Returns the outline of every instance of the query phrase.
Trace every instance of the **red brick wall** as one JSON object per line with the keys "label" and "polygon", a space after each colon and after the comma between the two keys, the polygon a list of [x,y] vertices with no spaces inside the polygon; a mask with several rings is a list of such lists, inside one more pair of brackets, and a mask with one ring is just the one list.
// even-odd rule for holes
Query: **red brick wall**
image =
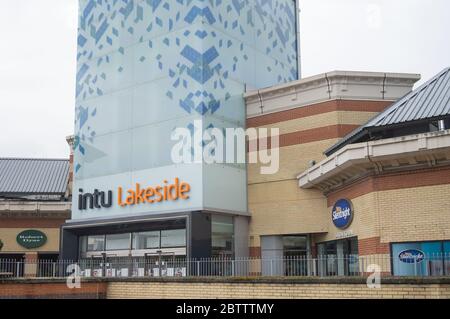
{"label": "red brick wall", "polygon": [[249,256],[255,258],[260,258],[261,256],[261,247],[249,247]]}
{"label": "red brick wall", "polygon": [[389,254],[390,252],[390,247],[389,243],[381,243],[380,241],[380,237],[372,237],[374,238],[359,239],[358,242],[359,255],[363,255],[384,254]]}
{"label": "red brick wall", "polygon": [[[322,127],[294,132],[293,133],[281,134],[279,137],[279,147],[309,143],[311,142],[343,137],[355,129],[359,127],[359,125],[349,125],[335,125]],[[254,144],[249,142],[247,149],[250,151],[256,151]],[[271,139],[268,139],[267,146],[270,150],[271,144]],[[266,149],[266,147],[258,145],[258,150],[262,150]],[[253,146],[252,148],[249,147]]]}
{"label": "red brick wall", "polygon": [[272,113],[265,115],[261,115],[253,118],[247,119],[247,127],[256,127],[296,119],[330,112],[337,111],[348,111],[371,112],[380,112],[393,103],[390,101],[366,101],[344,100],[333,100],[325,102],[309,105],[279,112]]}
{"label": "red brick wall", "polygon": [[16,298],[25,299],[33,299],[37,298],[41,299],[54,298],[62,299],[67,298],[104,298],[106,295],[107,283],[81,283],[81,289],[69,289],[65,283],[37,283],[27,282],[25,283],[0,283],[0,299],[18,299]]}

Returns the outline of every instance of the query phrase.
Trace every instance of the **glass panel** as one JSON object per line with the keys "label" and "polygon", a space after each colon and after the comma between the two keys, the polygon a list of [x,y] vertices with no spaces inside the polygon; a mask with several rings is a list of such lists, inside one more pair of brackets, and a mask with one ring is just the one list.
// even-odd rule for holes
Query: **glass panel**
{"label": "glass panel", "polygon": [[334,276],[338,274],[337,263],[337,242],[329,242],[325,244],[326,250],[326,260],[327,262],[326,267],[327,271],[327,275],[331,275]]}
{"label": "glass panel", "polygon": [[442,242],[425,242],[421,244],[421,249],[425,255],[425,259],[422,266],[423,273],[426,275],[436,276],[440,276],[444,275],[443,253],[442,248],[443,250]]}
{"label": "glass panel", "polygon": [[147,232],[134,233],[133,235],[133,249],[149,249],[160,248],[160,231],[149,231]]}
{"label": "glass panel", "polygon": [[184,229],[179,229],[175,230],[165,230],[161,231],[161,247],[182,247],[186,245],[186,230]]}
{"label": "glass panel", "polygon": [[79,241],[79,250],[80,254],[84,254],[86,252],[87,248],[87,241],[88,237],[86,236],[80,236]]}
{"label": "glass panel", "polygon": [[130,233],[126,233],[124,234],[120,234],[106,235],[106,250],[120,250],[129,249],[130,247]]}
{"label": "glass panel", "polygon": [[444,271],[441,254],[442,250],[442,242],[418,242],[416,243],[409,243],[393,244],[392,247],[393,269],[394,275],[401,276],[417,276],[442,275]]}
{"label": "glass panel", "polygon": [[296,250],[300,250],[306,252],[307,248],[307,241],[306,236],[284,236],[283,239],[283,243],[284,249],[285,251]]}
{"label": "glass panel", "polygon": [[443,243],[444,261],[444,275],[450,275],[450,241],[447,241]]}
{"label": "glass panel", "polygon": [[233,242],[234,232],[233,217],[231,216],[212,215],[212,220],[211,224],[212,230],[212,257],[231,257],[233,254]]}
{"label": "glass panel", "polygon": [[94,236],[89,236],[88,239],[88,246],[87,251],[104,251],[105,237],[104,235],[96,235]]}
{"label": "glass panel", "polygon": [[345,264],[345,274],[348,275],[357,275],[359,271],[358,254],[358,242],[357,238],[349,238],[351,239],[346,239],[344,242],[344,256],[343,256]]}

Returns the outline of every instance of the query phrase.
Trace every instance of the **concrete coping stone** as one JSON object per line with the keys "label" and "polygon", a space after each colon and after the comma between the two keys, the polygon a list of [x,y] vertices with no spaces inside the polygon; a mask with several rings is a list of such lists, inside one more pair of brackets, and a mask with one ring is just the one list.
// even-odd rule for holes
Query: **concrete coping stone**
{"label": "concrete coping stone", "polygon": [[[266,284],[366,284],[367,279],[363,277],[329,277],[325,278],[309,277],[166,277],[112,278],[82,278],[82,282],[87,283],[150,283],[155,282],[162,283],[222,283]],[[381,277],[381,284],[425,285],[434,284],[450,284],[450,277]],[[43,284],[66,283],[66,278],[0,278],[0,284]]]}

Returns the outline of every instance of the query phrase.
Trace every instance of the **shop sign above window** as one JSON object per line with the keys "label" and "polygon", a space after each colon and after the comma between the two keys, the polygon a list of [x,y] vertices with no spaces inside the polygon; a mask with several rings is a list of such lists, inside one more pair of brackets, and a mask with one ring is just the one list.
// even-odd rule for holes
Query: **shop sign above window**
{"label": "shop sign above window", "polygon": [[25,230],[18,234],[16,238],[18,244],[23,247],[27,249],[32,249],[42,247],[47,241],[47,236],[42,232],[38,230]]}

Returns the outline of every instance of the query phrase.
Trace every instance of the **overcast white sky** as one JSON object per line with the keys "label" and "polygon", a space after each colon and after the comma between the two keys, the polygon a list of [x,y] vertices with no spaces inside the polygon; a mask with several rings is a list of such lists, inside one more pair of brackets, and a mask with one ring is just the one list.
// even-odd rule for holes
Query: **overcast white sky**
{"label": "overcast white sky", "polygon": [[[0,157],[47,157],[66,158],[70,152],[64,138],[73,133],[77,12],[77,0],[0,0]],[[450,64],[450,0],[301,0],[301,34],[302,72],[304,77],[334,70],[353,70],[421,73],[424,81]]]}

